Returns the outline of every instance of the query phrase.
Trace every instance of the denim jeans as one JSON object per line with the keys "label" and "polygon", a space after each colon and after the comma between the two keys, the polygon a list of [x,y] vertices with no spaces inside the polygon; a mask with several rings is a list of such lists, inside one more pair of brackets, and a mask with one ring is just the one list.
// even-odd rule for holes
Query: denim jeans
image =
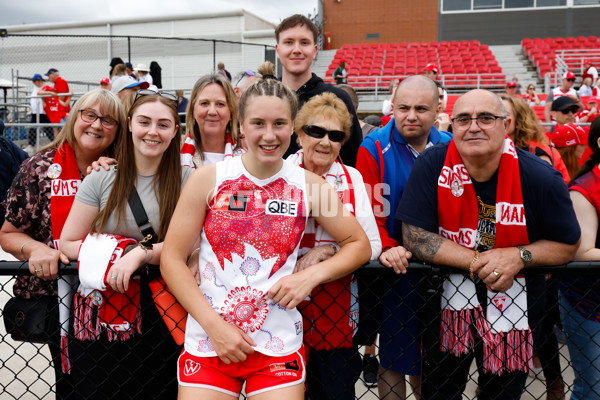
{"label": "denim jeans", "polygon": [[567,340],[567,344],[575,377],[570,400],[596,400],[600,399],[600,323],[586,319],[572,306],[561,292],[559,298],[563,328],[565,332]]}

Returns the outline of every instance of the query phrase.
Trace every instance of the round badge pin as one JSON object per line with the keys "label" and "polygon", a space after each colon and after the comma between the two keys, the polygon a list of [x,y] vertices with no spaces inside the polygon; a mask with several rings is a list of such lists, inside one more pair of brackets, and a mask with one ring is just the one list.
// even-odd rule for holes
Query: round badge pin
{"label": "round badge pin", "polygon": [[61,174],[62,170],[62,168],[60,164],[54,163],[48,169],[47,175],[50,179],[54,179],[58,178]]}
{"label": "round badge pin", "polygon": [[99,306],[101,306],[103,302],[103,298],[101,294],[98,291],[94,290],[93,292],[89,294],[89,297],[94,305]]}
{"label": "round badge pin", "polygon": [[452,182],[451,186],[451,190],[452,194],[456,197],[461,197],[464,192],[464,189],[461,183],[458,179],[454,179]]}

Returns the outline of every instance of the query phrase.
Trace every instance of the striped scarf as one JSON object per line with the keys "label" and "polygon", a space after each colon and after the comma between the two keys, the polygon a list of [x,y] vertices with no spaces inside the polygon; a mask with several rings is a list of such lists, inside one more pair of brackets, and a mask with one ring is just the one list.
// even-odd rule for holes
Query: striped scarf
{"label": "striped scarf", "polygon": [[[196,149],[195,142],[190,133],[186,138],[180,152],[181,165],[195,169],[199,168],[203,165],[203,161]],[[224,152],[224,159],[235,156],[233,149],[233,144],[229,134],[227,134]]]}
{"label": "striped scarf", "polygon": [[[59,250],[59,238],[74,201],[76,193],[81,182],[81,176],[74,151],[66,142],[56,150],[52,165],[48,169],[48,177],[52,179],[51,186],[51,196],[50,203],[52,234],[55,249]],[[69,374],[71,368],[68,350],[69,317],[73,296],[72,287],[78,278],[74,276],[62,276],[57,282],[59,300],[59,311],[60,331],[61,361],[63,372]]]}
{"label": "striped scarf", "polygon": [[[450,274],[443,286],[441,326],[441,351],[458,356],[472,352],[477,336],[482,340],[484,349],[483,367],[485,372],[501,375],[505,371],[528,371],[531,366],[532,350],[532,336],[527,320],[527,302],[524,277],[518,274],[511,288],[506,293],[487,292],[487,305],[485,314],[477,297],[475,283],[463,274]],[[437,195],[438,199],[439,234],[469,249],[475,249],[479,216],[476,195],[471,179],[453,140],[449,144],[444,166],[438,179]],[[506,136],[499,167],[496,197],[495,248],[510,247],[529,243],[526,225],[517,152],[512,141]]]}
{"label": "striped scarf", "polygon": [[80,280],[80,285],[75,296],[74,319],[74,335],[79,340],[99,340],[104,331],[109,341],[128,340],[137,334],[141,334],[140,281],[139,276],[131,276],[128,290],[123,293],[114,290],[107,284],[111,278],[107,276],[112,265],[121,258],[126,247],[131,244],[137,244],[136,240],[117,235],[101,234],[88,234],[81,243],[78,258],[78,268]]}
{"label": "striped scarf", "polygon": [[[329,350],[337,348],[352,348],[352,339],[356,331],[358,320],[358,298],[356,278],[352,274],[335,281],[320,285],[314,288],[310,296],[310,301],[304,301],[298,307],[303,316],[304,334],[305,345],[314,350]],[[336,160],[323,177],[337,192],[342,202],[354,215],[356,211],[355,198],[351,178],[345,166]],[[336,244],[336,241],[313,219],[309,217],[300,246],[299,255],[306,254],[310,249],[321,245]],[[285,161],[303,167],[304,154],[302,149],[288,157]]]}

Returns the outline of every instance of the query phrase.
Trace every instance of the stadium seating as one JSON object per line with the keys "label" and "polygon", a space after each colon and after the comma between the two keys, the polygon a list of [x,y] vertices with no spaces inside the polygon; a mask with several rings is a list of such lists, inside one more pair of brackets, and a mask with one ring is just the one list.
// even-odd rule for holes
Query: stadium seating
{"label": "stadium seating", "polygon": [[336,53],[326,73],[325,82],[333,82],[332,74],[342,59],[346,59],[348,71],[348,83],[354,86],[357,90],[387,89],[392,80],[420,73],[428,63],[436,63],[440,69],[439,79],[448,89],[468,89],[476,87],[484,87],[492,89],[503,88],[506,82],[506,77],[502,72],[495,57],[486,45],[481,45],[478,40],[465,41],[455,41],[367,44],[344,44]]}
{"label": "stadium seating", "polygon": [[524,53],[533,63],[536,67],[541,78],[542,78],[549,72],[554,72],[556,65],[556,53],[564,50],[571,50],[564,53],[562,57],[567,65],[568,69],[576,74],[581,74],[582,63],[584,59],[591,59],[595,65],[600,65],[600,39],[594,36],[586,37],[580,36],[578,37],[569,37],[565,38],[561,37],[551,38],[526,38],[521,41],[521,45]]}

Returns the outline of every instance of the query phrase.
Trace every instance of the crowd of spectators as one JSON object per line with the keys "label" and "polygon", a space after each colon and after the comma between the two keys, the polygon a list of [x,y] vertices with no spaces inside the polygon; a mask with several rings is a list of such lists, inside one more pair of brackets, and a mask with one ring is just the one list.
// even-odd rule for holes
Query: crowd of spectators
{"label": "crowd of spectators", "polygon": [[[456,268],[443,282],[440,327],[437,399],[461,399],[475,359],[479,399],[520,399],[528,373],[538,361],[546,378],[547,400],[566,398],[555,331],[564,329],[575,375],[572,399],[592,399],[600,389],[598,337],[598,282],[572,277],[523,276],[522,268],[563,264],[573,260],[600,260],[597,252],[600,124],[597,115],[598,73],[588,61],[578,92],[575,88],[576,75],[568,71],[542,102],[532,83],[522,95],[516,78],[507,83],[502,96],[479,88],[460,95],[450,115],[445,113],[448,95],[438,80],[439,66],[430,62],[420,74],[392,82],[382,115],[358,120],[359,97],[347,81],[345,60],[334,73],[337,85],[328,85],[310,69],[317,52],[318,28],[307,18],[296,14],[283,20],[275,31],[282,74],[278,81],[272,63],[231,75],[220,62],[216,72],[198,78],[187,99],[182,91],[161,91],[160,65],[112,61],[109,76],[101,79],[97,88],[73,102],[68,84],[53,67],[45,74],[53,85],[45,85],[41,73],[32,75],[31,122],[64,122],[64,126],[43,131],[50,143],[35,154],[31,134],[25,150],[32,156],[1,183],[8,188],[0,240],[3,249],[29,264],[30,275],[19,276],[13,293],[24,298],[49,295],[58,303],[65,295],[87,305],[85,286],[75,294],[59,286],[58,263],[83,258],[97,251],[87,233],[96,231],[144,240],[126,207],[132,187],[141,192],[159,239],[148,247],[123,248],[124,257],[106,267],[105,284],[93,289],[93,293],[111,290],[143,305],[139,317],[163,328],[151,334],[129,314],[127,333],[107,322],[86,322],[103,326],[92,340],[81,319],[103,309],[86,313],[73,304],[66,318],[57,311],[51,317],[63,321],[61,335],[49,344],[55,371],[57,399],[150,398],[161,392],[173,397],[177,385],[202,387],[206,396],[238,387],[222,378],[231,372],[204,364],[198,359],[213,356],[217,362],[251,365],[246,360],[255,350],[273,359],[290,356],[269,371],[244,373],[234,379],[262,391],[280,391],[296,398],[300,389],[286,391],[285,387],[301,385],[310,399],[354,399],[359,376],[385,400],[421,396],[422,312],[426,296],[417,274],[407,274],[412,259]],[[260,171],[277,164],[268,157],[279,152],[286,160],[285,169],[298,167],[322,177],[362,228],[370,244],[369,260],[378,261],[402,278],[378,281],[352,273],[313,285],[307,298],[269,300],[272,313],[284,312],[287,304],[297,305],[303,321],[292,332],[285,327],[287,342],[261,329],[261,312],[257,304],[244,311],[248,318],[222,316],[243,331],[231,349],[205,333],[216,331],[201,318],[188,322],[194,329],[183,345],[173,343],[154,308],[146,279],[133,278],[143,264],[160,264],[162,248],[180,191],[191,174],[203,175],[234,165],[236,174],[250,173],[244,159]],[[305,219],[304,237],[287,250],[296,275],[350,255],[338,231],[318,216]],[[202,250],[224,251],[218,243],[200,244],[201,237],[186,257],[191,282],[202,288],[207,279],[222,287]],[[227,195],[227,205],[205,204],[207,211],[246,211],[248,199],[237,193]],[[282,127],[295,122],[289,138],[273,145],[264,137],[284,137]],[[254,330],[271,335],[262,347],[254,345]],[[543,105],[546,130],[532,109]],[[237,267],[248,277],[256,273],[245,261]],[[55,183],[66,179],[77,182],[70,191]],[[155,355],[136,368],[141,353]],[[227,222],[226,230],[235,236],[235,222]],[[291,342],[295,349],[284,354],[277,353]],[[153,373],[161,376],[150,384],[145,380]],[[204,220],[203,211],[194,210],[193,216]],[[270,105],[274,108],[257,110],[255,104]],[[284,381],[280,370],[292,371]],[[131,295],[129,284],[141,291]],[[162,276],[155,268],[152,279]],[[186,220],[180,210],[176,220]],[[177,290],[178,299],[188,299]]]}

